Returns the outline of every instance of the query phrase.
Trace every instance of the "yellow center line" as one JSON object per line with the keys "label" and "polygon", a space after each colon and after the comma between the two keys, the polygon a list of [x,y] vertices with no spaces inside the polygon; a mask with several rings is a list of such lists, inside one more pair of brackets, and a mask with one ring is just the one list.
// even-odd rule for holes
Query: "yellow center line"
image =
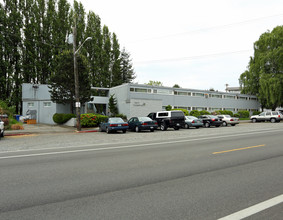
{"label": "yellow center line", "polygon": [[218,154],[230,152],[236,151],[249,149],[253,148],[262,147],[266,145],[264,144],[262,145],[252,146],[248,147],[240,148],[228,150],[226,151],[214,152],[211,154]]}
{"label": "yellow center line", "polygon": [[19,138],[26,137],[30,137],[39,136],[36,134],[26,134],[24,135],[9,136],[5,136],[5,138]]}

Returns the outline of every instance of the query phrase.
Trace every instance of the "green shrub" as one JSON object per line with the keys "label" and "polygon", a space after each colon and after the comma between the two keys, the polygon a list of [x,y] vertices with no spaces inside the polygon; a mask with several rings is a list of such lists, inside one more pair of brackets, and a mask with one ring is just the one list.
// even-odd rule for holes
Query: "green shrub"
{"label": "green shrub", "polygon": [[192,110],[190,113],[191,116],[193,116],[197,117],[201,115],[199,111],[197,110]]}
{"label": "green shrub", "polygon": [[123,119],[123,120],[127,120],[127,116],[123,114],[117,114],[113,117],[119,117]]}
{"label": "green shrub", "polygon": [[210,112],[209,112],[205,110],[201,110],[200,112],[199,110],[200,115],[210,115]]}
{"label": "green shrub", "polygon": [[236,113],[232,116],[235,117],[240,118],[240,114]]}
{"label": "green shrub", "polygon": [[58,124],[63,124],[65,123],[72,118],[76,118],[76,115],[74,114],[69,114],[59,113],[55,113],[53,116],[53,121]]}
{"label": "green shrub", "polygon": [[172,111],[176,110],[183,111],[184,115],[186,116],[190,115],[189,114],[188,110],[184,109],[172,109]]}
{"label": "green shrub", "polygon": [[172,106],[171,105],[167,105],[165,108],[166,111],[171,111],[172,110]]}
{"label": "green shrub", "polygon": [[84,127],[97,127],[103,120],[104,122],[106,118],[109,118],[107,116],[98,114],[88,113],[86,114],[81,114],[81,126]]}
{"label": "green shrub", "polygon": [[258,115],[262,112],[258,111],[255,111],[251,114],[254,115]]}
{"label": "green shrub", "polygon": [[240,117],[238,118],[249,118],[250,114],[249,116],[249,111],[245,110],[242,110],[238,111],[238,113]]}

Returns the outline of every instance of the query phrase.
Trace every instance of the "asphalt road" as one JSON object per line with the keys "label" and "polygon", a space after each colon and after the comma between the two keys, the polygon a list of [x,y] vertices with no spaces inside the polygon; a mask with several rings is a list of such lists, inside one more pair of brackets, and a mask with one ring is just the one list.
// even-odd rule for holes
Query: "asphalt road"
{"label": "asphalt road", "polygon": [[[152,132],[107,135],[103,133],[81,135],[87,141],[79,143],[77,138],[70,134],[63,137],[46,136],[36,137],[24,137],[20,139],[5,139],[7,146],[12,142],[16,146],[22,141],[23,146],[33,145],[32,149],[26,147],[22,150],[8,150],[2,145],[5,150],[0,153],[0,219],[123,219],[218,219],[279,196],[283,194],[283,123],[277,124],[241,125],[236,128],[202,129],[161,132],[157,131],[152,137]],[[246,219],[265,219],[278,220],[283,218],[283,202],[248,217]],[[44,148],[36,147],[35,142],[40,145],[49,139],[51,144]],[[103,142],[97,142],[101,137],[108,138]],[[151,138],[136,138],[137,136],[145,137],[151,134]],[[56,143],[61,140],[60,148]]]}

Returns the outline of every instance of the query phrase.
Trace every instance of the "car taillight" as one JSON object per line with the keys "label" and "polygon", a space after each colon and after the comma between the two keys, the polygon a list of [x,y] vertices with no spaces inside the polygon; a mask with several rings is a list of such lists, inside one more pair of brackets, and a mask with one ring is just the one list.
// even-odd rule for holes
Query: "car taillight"
{"label": "car taillight", "polygon": [[148,123],[142,123],[142,125],[148,125]]}
{"label": "car taillight", "polygon": [[235,121],[232,119],[230,119],[230,121]]}
{"label": "car taillight", "polygon": [[215,121],[217,119],[212,119],[212,121]]}
{"label": "car taillight", "polygon": [[195,123],[194,119],[192,122],[193,123]]}
{"label": "car taillight", "polygon": [[117,124],[110,124],[110,127],[117,127],[119,125]]}
{"label": "car taillight", "polygon": [[280,118],[280,115],[278,115],[278,118]]}
{"label": "car taillight", "polygon": [[153,124],[158,125],[158,123],[156,122]]}
{"label": "car taillight", "polygon": [[123,124],[123,126],[128,126],[127,122],[126,124]]}

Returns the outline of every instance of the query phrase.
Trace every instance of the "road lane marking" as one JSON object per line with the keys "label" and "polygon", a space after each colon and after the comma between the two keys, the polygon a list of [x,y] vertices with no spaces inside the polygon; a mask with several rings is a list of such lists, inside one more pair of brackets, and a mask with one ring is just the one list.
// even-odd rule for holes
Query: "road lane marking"
{"label": "road lane marking", "polygon": [[218,154],[230,152],[236,151],[249,149],[253,148],[262,147],[266,145],[264,143],[263,145],[251,146],[250,147],[238,148],[229,150],[217,152],[213,152],[213,154]]}
{"label": "road lane marking", "polygon": [[[173,139],[168,139],[168,141],[156,143],[159,145],[160,144],[173,143],[180,143],[198,141],[215,139],[232,137],[245,136],[252,134],[259,134],[264,133],[264,134],[273,132],[278,131],[282,132],[282,129],[279,130],[275,129],[269,130],[271,129],[267,130],[253,131],[249,133],[245,132],[245,133],[234,134],[228,135],[230,134],[226,134],[222,136],[215,136],[215,135],[203,137],[201,136],[198,138],[192,139],[188,139],[176,141],[170,141]],[[91,147],[95,147],[109,145],[116,145],[118,144],[116,143],[103,143],[99,144],[89,144],[77,146],[76,144],[76,146],[58,147],[37,148],[36,148],[25,150],[20,150],[8,151],[4,151],[0,152],[0,156],[2,154],[17,153],[21,152],[40,151],[52,150],[65,149],[78,148]],[[129,142],[120,142],[119,144],[123,145],[129,144]],[[154,145],[154,144],[155,143],[151,144]],[[152,140],[155,141],[157,140]]]}
{"label": "road lane marking", "polygon": [[283,202],[283,194],[278,196],[260,203],[242,210],[234,213],[225,217],[218,219],[219,220],[238,220],[243,219],[264,210],[276,205],[277,205]]}

